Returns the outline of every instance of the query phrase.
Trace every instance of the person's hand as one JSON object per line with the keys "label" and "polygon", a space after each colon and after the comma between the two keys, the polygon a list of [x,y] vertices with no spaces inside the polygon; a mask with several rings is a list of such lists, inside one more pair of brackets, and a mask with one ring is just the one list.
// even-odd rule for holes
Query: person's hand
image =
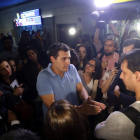
{"label": "person's hand", "polygon": [[108,63],[109,62],[106,61],[102,62],[102,68],[105,69],[107,68],[108,64]]}
{"label": "person's hand", "polygon": [[120,89],[118,85],[116,87],[115,85],[114,94],[114,95],[118,97],[119,99],[120,93]]}
{"label": "person's hand", "polygon": [[17,116],[14,114],[16,113],[14,113],[10,110],[8,110],[8,122],[10,123],[15,120],[17,120]]}
{"label": "person's hand", "polygon": [[119,70],[116,69],[116,66],[111,72],[111,77],[112,77],[116,76]]}
{"label": "person's hand", "polygon": [[3,92],[0,91],[0,101],[1,99],[2,94],[3,96]]}
{"label": "person's hand", "polygon": [[92,102],[90,95],[87,100],[83,102],[84,103],[77,108],[79,112],[80,113],[84,115],[96,115],[102,111],[102,109],[105,109],[105,105],[101,103],[93,101]]}
{"label": "person's hand", "polygon": [[25,89],[21,88],[23,84],[22,84],[15,89],[13,94],[16,96],[18,96],[22,94],[24,90]]}
{"label": "person's hand", "polygon": [[91,96],[88,96],[88,100],[91,105],[94,105],[99,106],[103,111],[106,107],[105,104],[91,100]]}

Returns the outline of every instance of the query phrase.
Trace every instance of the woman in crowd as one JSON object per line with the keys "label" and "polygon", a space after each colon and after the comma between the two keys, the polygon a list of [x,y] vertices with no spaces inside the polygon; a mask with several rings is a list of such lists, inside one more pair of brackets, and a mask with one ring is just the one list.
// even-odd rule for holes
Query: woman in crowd
{"label": "woman in crowd", "polygon": [[34,116],[35,116],[34,120],[36,121],[35,124],[36,124],[35,128],[39,129],[40,124],[42,124],[42,101],[36,89],[36,84],[38,73],[42,70],[47,67],[48,63],[44,61],[40,58],[40,56],[37,51],[33,48],[32,47],[28,47],[26,51],[27,63],[23,69],[25,77],[26,84],[27,84],[29,89],[28,90],[26,99],[29,99],[25,101],[27,102],[34,107]]}
{"label": "woman in crowd", "polygon": [[78,71],[80,77],[83,85],[86,90],[91,97],[92,100],[95,100],[97,92],[98,82],[101,77],[102,70],[101,63],[97,58],[95,58],[91,60],[86,64],[84,71]]}
{"label": "woman in crowd", "polygon": [[46,129],[46,136],[48,140],[86,140],[88,139],[89,131],[89,126],[87,120],[80,114],[79,113],[74,106],[67,101],[65,100],[61,100],[54,102],[50,107],[47,113],[46,117],[46,121],[45,125]]}
{"label": "woman in crowd", "polygon": [[41,100],[38,95],[36,88],[36,84],[38,73],[42,70],[47,67],[48,64],[40,58],[40,56],[38,52],[32,47],[28,47],[26,50],[27,63],[23,69],[26,81],[26,83],[29,87],[28,94],[28,100],[29,98],[28,102],[32,105],[36,99],[36,101],[41,101]]}
{"label": "woman in crowd", "polygon": [[87,60],[86,55],[87,55],[86,51],[86,47],[82,44],[78,44],[75,48],[76,52],[77,51],[80,61],[80,63],[76,66],[77,68],[77,70],[84,70],[85,64],[86,66]]}
{"label": "woman in crowd", "polygon": [[[1,102],[3,105],[4,106],[8,109],[14,110],[13,109],[15,104],[19,102],[20,100],[20,94],[21,96],[24,90],[22,87],[22,84],[20,85],[19,86],[17,80],[16,80],[13,72],[12,71],[11,67],[7,61],[2,59],[0,59],[0,90],[3,94],[3,96],[1,98]],[[14,87],[16,86],[17,88]]]}

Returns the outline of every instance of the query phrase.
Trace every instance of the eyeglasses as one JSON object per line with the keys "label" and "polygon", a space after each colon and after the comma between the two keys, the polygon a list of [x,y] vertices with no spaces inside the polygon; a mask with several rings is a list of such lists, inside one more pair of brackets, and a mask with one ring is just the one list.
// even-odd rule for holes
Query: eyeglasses
{"label": "eyeglasses", "polygon": [[91,65],[89,61],[87,64],[88,65],[92,68],[96,68],[95,67],[92,63]]}

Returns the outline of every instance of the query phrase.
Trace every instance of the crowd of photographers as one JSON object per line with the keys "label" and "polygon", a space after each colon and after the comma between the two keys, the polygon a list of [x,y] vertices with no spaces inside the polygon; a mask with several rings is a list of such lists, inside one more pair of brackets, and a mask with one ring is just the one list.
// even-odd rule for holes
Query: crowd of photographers
{"label": "crowd of photographers", "polygon": [[[140,49],[140,40],[136,30],[129,31],[133,21],[129,21],[124,30],[121,40],[119,40],[119,33],[113,23],[110,21],[108,23],[114,34],[107,34],[102,42],[99,37],[100,29],[97,22],[95,34],[90,37],[88,34],[82,35],[77,35],[77,41],[74,47],[61,43],[51,43],[49,35],[45,28],[41,37],[39,31],[30,35],[28,31],[23,31],[18,46],[18,51],[14,46],[11,34],[9,32],[6,37],[2,32],[1,34],[0,47],[0,127],[0,139],[7,140],[10,138],[13,140],[17,139],[26,140],[34,139],[67,140],[73,139],[76,140],[97,139],[118,140],[129,139],[134,140],[138,139],[134,135],[135,124],[128,119],[123,113],[119,112],[120,109],[128,107],[132,104],[133,108],[140,112],[139,104],[134,101],[139,100],[136,96],[135,90],[130,90],[126,86],[130,79],[124,82],[125,75],[122,77],[121,63],[119,63],[120,58],[134,49]],[[124,61],[130,62],[131,58],[121,61],[123,66]],[[133,63],[130,67],[137,65],[137,63]],[[123,67],[123,74],[127,73]],[[133,53],[137,56],[136,52]]]}

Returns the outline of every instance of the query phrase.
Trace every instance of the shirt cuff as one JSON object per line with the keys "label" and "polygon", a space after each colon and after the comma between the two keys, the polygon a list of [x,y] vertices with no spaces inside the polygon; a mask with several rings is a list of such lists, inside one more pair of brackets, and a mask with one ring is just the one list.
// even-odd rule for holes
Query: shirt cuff
{"label": "shirt cuff", "polygon": [[16,124],[20,124],[21,123],[17,120],[15,120],[11,122],[11,126]]}
{"label": "shirt cuff", "polygon": [[121,101],[121,105],[125,97],[124,93],[121,92],[119,96],[119,100]]}

